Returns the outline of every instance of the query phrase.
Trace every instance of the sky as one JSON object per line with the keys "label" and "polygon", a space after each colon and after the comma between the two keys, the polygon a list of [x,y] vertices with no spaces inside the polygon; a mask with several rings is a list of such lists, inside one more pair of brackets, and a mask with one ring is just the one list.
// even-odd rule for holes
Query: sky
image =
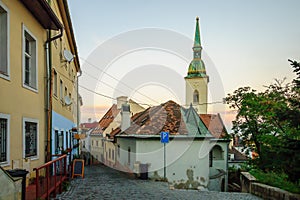
{"label": "sky", "polygon": [[[192,45],[195,29],[195,18],[199,15],[201,39],[203,50],[203,58],[207,72],[210,77],[209,90],[209,102],[219,102],[229,93],[242,86],[249,86],[258,90],[263,90],[265,85],[271,84],[275,78],[280,79],[287,78],[287,82],[295,78],[287,59],[300,60],[300,0],[254,0],[250,1],[242,0],[230,0],[226,1],[218,0],[185,0],[153,0],[149,1],[139,0],[113,0],[109,1],[99,0],[70,0],[69,6],[83,74],[80,78],[80,93],[83,98],[83,104],[81,114],[83,123],[89,118],[98,121],[115,100],[102,96],[104,95],[114,98],[121,95],[125,95],[146,106],[159,104],[171,99],[184,106],[184,78],[187,72],[188,65],[192,58]],[[222,114],[226,127],[230,129],[234,114],[225,104],[209,104],[209,112]],[[140,41],[148,41],[144,43]]]}

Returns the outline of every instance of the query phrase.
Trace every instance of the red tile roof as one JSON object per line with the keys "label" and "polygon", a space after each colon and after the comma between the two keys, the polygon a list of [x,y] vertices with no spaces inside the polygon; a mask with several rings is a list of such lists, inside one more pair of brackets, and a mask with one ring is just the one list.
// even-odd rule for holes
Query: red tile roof
{"label": "red tile roof", "polygon": [[[166,131],[170,133],[170,135],[177,135],[181,134],[184,135],[188,133],[181,112],[181,106],[173,101],[168,101],[166,103],[146,109],[145,111],[135,114],[132,118],[132,124],[129,128],[125,130],[125,134],[134,135],[139,135],[137,134],[146,135],[155,135],[160,134],[160,132]],[[117,130],[112,133],[116,134]]]}
{"label": "red tile roof", "polygon": [[89,129],[97,127],[99,123],[97,122],[93,122],[91,123],[82,123],[80,126],[80,127],[85,129]]}
{"label": "red tile roof", "polygon": [[248,160],[247,156],[240,152],[234,147],[231,148],[231,150],[230,148],[228,153],[230,154],[234,154],[234,161],[244,161]]}
{"label": "red tile roof", "polygon": [[93,130],[91,134],[102,134],[105,129],[109,126],[112,121],[113,123],[114,118],[117,116],[120,111],[121,110],[117,109],[117,105],[115,104],[112,105],[112,106],[101,119],[99,122],[97,127]]}
{"label": "red tile roof", "polygon": [[216,138],[223,138],[227,136],[228,134],[222,120],[220,115],[218,114],[201,114],[199,115],[201,119],[212,135]]}
{"label": "red tile roof", "polygon": [[189,130],[193,132],[197,132],[201,135],[205,137],[208,129],[211,134],[216,138],[223,138],[228,135],[225,127],[219,114],[204,114],[198,115],[192,107],[185,109],[178,104],[173,101],[169,101],[158,106],[151,107],[142,112],[135,114],[131,119],[132,122],[130,127],[123,132],[122,133],[120,127],[114,130],[109,134],[112,139],[114,136],[119,134],[124,135],[157,135],[165,131],[170,133],[170,135],[185,135],[189,134]]}

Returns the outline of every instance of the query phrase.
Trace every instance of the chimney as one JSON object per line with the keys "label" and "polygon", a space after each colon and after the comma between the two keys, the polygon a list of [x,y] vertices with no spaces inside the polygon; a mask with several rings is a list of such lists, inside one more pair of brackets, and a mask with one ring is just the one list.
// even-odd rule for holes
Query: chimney
{"label": "chimney", "polygon": [[125,96],[119,96],[121,97],[117,97],[117,109],[121,109],[122,108],[122,104],[127,103],[127,98],[129,97]]}
{"label": "chimney", "polygon": [[90,118],[88,118],[88,123],[91,123],[92,119]]}
{"label": "chimney", "polygon": [[124,103],[123,105],[122,103],[121,114],[121,131],[125,131],[126,129],[130,127],[131,123],[131,117],[130,119],[131,115],[130,110],[130,105],[126,103]]}

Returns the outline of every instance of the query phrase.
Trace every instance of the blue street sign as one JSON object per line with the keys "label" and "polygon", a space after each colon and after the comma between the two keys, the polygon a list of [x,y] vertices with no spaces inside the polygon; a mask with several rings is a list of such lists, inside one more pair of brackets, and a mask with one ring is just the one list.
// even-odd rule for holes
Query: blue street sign
{"label": "blue street sign", "polygon": [[169,132],[161,132],[160,136],[161,134],[161,143],[168,143],[169,141]]}

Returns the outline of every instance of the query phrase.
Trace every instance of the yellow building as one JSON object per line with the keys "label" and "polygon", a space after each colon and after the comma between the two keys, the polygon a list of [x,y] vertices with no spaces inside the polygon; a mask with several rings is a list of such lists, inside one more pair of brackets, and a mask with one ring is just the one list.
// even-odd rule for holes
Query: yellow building
{"label": "yellow building", "polygon": [[[79,58],[77,54],[77,49],[67,2],[66,0],[52,0],[48,1],[52,9],[63,25],[64,29],[62,36],[56,40],[49,46],[50,54],[52,58],[52,64],[51,62],[52,69],[51,73],[52,77],[52,87],[50,90],[52,103],[51,140],[51,144],[48,150],[52,154],[60,154],[67,149],[72,149],[73,154],[77,154],[78,150],[74,143],[77,143],[71,130],[74,127],[79,127],[79,123],[80,113],[79,115],[80,98],[78,94],[78,73],[80,70]],[[52,37],[58,34],[54,31],[51,32]]]}
{"label": "yellow building", "polygon": [[[54,139],[51,134],[54,127],[52,126],[53,112],[57,113],[72,121],[72,125],[76,125],[78,116],[77,107],[78,98],[77,91],[77,73],[80,69],[75,42],[68,10],[67,1],[63,0],[48,1],[44,0],[38,0],[34,1],[26,0],[0,0],[0,107],[0,165],[6,169],[22,168],[28,170],[33,176],[33,169],[41,165],[51,158],[46,156],[51,154],[50,142]],[[63,101],[60,101],[61,97],[61,93],[55,93],[55,87],[60,87],[52,77],[57,77],[57,81],[63,80]],[[58,95],[51,99],[52,95]],[[71,98],[65,98],[65,96],[71,96]],[[52,113],[52,101],[54,110]],[[53,87],[50,85],[53,81]]]}

